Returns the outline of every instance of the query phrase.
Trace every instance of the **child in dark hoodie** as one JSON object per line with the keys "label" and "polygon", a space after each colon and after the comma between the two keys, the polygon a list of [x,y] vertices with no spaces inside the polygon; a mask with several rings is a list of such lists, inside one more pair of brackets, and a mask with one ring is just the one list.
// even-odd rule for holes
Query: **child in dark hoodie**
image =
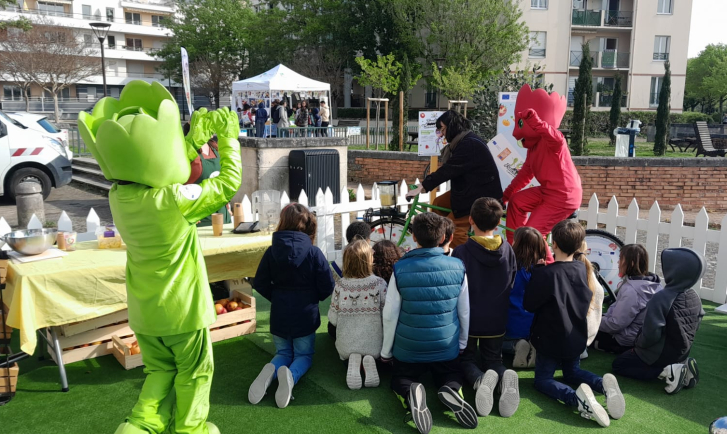
{"label": "child in dark hoodie", "polygon": [[259,403],[273,379],[278,378],[278,387],[275,397],[278,408],[285,408],[291,399],[293,387],[311,366],[315,343],[315,333],[321,323],[318,303],[330,297],[335,285],[327,260],[319,248],[314,246],[317,224],[315,216],[302,204],[292,203],[282,210],[278,227],[273,236],[272,246],[265,251],[254,280],[254,287],[260,294],[271,302],[270,328],[277,355],[266,365],[249,388],[248,399],[253,404]]}
{"label": "child in dark hoodie", "polygon": [[634,347],[636,337],[643,325],[646,312],[646,306],[653,295],[662,289],[660,278],[656,275],[649,272],[649,258],[646,250],[641,244],[631,244],[626,246],[621,250],[619,262],[619,274],[624,278],[619,288],[616,302],[610,306],[606,314],[602,317],[599,330],[593,343],[593,347],[598,350],[620,354]]}
{"label": "child in dark hoodie", "polygon": [[[462,367],[466,379],[476,389],[476,409],[480,416],[488,416],[494,404],[493,394],[499,382],[501,394],[499,402],[500,416],[509,417],[515,413],[519,404],[519,390],[517,373],[506,369],[502,361],[502,349],[506,328],[510,292],[517,272],[517,265],[515,255],[510,245],[493,232],[501,221],[503,210],[499,201],[493,198],[480,198],[475,201],[471,209],[469,219],[475,234],[462,245],[455,248],[452,256],[460,259],[464,264],[471,286],[469,296],[471,311],[477,314],[470,316],[469,336],[467,346],[462,356]],[[478,351],[483,361],[482,370],[476,361]]]}
{"label": "child in dark hoodie", "polygon": [[699,375],[696,360],[689,355],[698,328],[705,313],[699,296],[691,287],[702,278],[707,267],[704,258],[694,250],[686,248],[672,248],[662,251],[662,269],[666,284],[664,289],[655,294],[647,304],[643,326],[636,338],[634,349],[627,351],[616,358],[613,363],[613,371],[619,375],[642,380],[652,380],[658,378],[666,381],[665,391],[669,394],[675,394],[683,388],[692,388],[699,382]]}
{"label": "child in dark hoodie", "polygon": [[[319,114],[319,109],[317,108],[312,108],[311,113],[310,125],[309,126],[317,128],[321,128],[322,121],[321,117]],[[321,135],[321,130],[316,129],[318,130],[315,130],[315,136],[317,137]]]}

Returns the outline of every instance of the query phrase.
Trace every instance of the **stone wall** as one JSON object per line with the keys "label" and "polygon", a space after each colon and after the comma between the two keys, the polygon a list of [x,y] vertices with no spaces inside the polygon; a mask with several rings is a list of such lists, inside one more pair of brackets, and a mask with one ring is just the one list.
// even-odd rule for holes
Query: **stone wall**
{"label": "stone wall", "polygon": [[[635,197],[642,208],[649,208],[656,199],[663,208],[671,208],[680,203],[685,210],[697,211],[704,206],[710,211],[727,210],[727,158],[623,158],[601,157],[573,157],[574,162],[581,176],[584,192],[582,205],[587,205],[593,193],[597,194],[602,205],[606,206],[611,197],[615,195],[620,204],[627,204]],[[405,180],[412,182],[417,178],[421,179],[429,158],[410,153],[350,150],[348,154],[348,182],[367,184],[383,180]]]}

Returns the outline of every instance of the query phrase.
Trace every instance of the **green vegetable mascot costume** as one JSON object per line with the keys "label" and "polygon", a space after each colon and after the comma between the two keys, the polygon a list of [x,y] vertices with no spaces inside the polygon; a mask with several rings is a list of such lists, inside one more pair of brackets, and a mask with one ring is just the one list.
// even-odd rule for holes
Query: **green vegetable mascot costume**
{"label": "green vegetable mascot costume", "polygon": [[[103,98],[95,106],[92,114],[81,112],[78,119],[81,136],[98,162],[106,178],[114,183],[109,194],[110,206],[115,223],[127,246],[127,263],[126,276],[129,322],[137,337],[147,375],[138,400],[126,422],[115,433],[219,433],[217,427],[206,421],[209,408],[209,395],[214,366],[209,327],[216,319],[204,261],[198,238],[196,223],[228,202],[239,188],[241,177],[237,117],[226,108],[212,112],[203,109],[193,113],[190,132],[184,139],[178,107],[170,93],[161,84],[132,81],[122,91],[119,99]],[[221,166],[220,175],[196,185],[182,185],[190,177],[190,161],[197,157],[197,151],[214,133],[218,135]]]}

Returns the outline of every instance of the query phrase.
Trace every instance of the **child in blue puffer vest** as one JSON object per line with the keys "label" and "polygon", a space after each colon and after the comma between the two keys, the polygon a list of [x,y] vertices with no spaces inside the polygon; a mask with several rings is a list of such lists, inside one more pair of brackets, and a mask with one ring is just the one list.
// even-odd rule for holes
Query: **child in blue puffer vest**
{"label": "child in blue puffer vest", "polygon": [[382,362],[393,362],[391,386],[411,415],[419,433],[426,434],[432,429],[432,416],[427,406],[424,386],[420,382],[421,375],[431,372],[433,376],[439,398],[452,411],[460,424],[468,428],[475,428],[478,423],[476,411],[460,396],[463,378],[459,357],[467,345],[470,318],[468,288],[464,265],[459,259],[448,257],[438,245],[444,241],[443,218],[433,213],[423,213],[416,216],[412,223],[413,238],[419,247],[405,254],[395,265],[387,292],[383,316],[384,337],[381,355]]}
{"label": "child in blue puffer vest", "polygon": [[538,264],[543,264],[547,256],[547,245],[542,235],[537,229],[525,226],[517,229],[514,234],[513,247],[518,268],[514,284],[510,295],[505,340],[503,344],[503,353],[514,354],[513,368],[526,368],[535,366],[536,350],[529,344],[530,330],[534,315],[523,308],[523,299],[526,287],[530,281],[532,268]]}

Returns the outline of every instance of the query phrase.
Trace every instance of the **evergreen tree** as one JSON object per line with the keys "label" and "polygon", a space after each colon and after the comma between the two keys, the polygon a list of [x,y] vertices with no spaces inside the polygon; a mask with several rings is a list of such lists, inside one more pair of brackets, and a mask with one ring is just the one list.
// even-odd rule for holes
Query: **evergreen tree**
{"label": "evergreen tree", "polygon": [[571,145],[574,155],[583,155],[587,154],[587,147],[586,126],[589,109],[592,103],[592,59],[590,55],[590,46],[585,42],[582,46],[582,58],[580,63],[578,80],[577,78],[574,91],[574,102]]}
{"label": "evergreen tree", "polygon": [[671,86],[671,74],[669,60],[664,63],[665,73],[659,94],[659,103],[655,122],[656,126],[656,133],[654,147],[654,155],[659,156],[665,155],[668,137],[669,125],[670,102]]}
{"label": "evergreen tree", "polygon": [[621,114],[622,86],[622,78],[621,74],[616,74],[614,88],[613,90],[611,107],[609,119],[609,133],[611,146],[615,146],[616,138],[613,132],[618,126]]}

